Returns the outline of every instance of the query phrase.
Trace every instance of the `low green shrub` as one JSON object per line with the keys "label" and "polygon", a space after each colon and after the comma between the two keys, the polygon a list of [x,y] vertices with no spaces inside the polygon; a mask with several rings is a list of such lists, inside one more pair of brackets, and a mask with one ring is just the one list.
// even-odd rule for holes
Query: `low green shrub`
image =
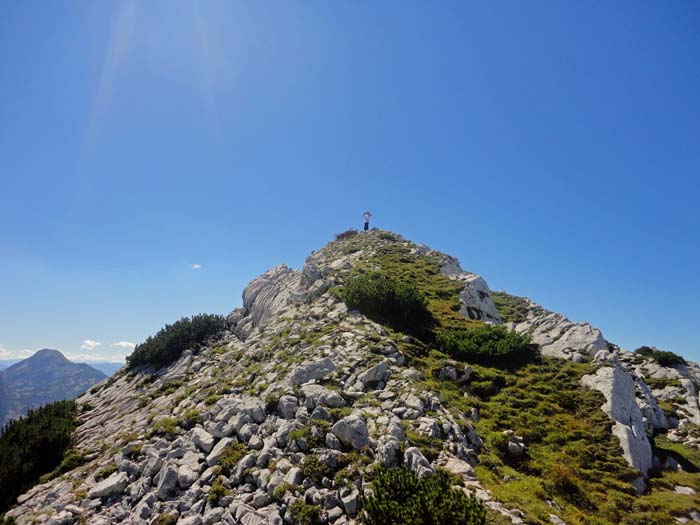
{"label": "low green shrub", "polygon": [[178,518],[178,514],[160,513],[152,523],[155,525],[176,525]]}
{"label": "low green shrub", "polygon": [[214,481],[211,486],[210,491],[208,496],[208,500],[213,503],[217,502],[220,498],[228,494],[228,490],[223,483],[223,478],[220,474]]}
{"label": "low green shrub", "polygon": [[445,472],[439,471],[434,475],[421,478],[405,467],[379,471],[372,482],[373,493],[367,500],[364,507],[364,518],[366,525],[485,525],[486,516],[484,508],[478,500],[452,488],[452,480]]}
{"label": "low green shrub", "polygon": [[642,346],[634,351],[635,353],[658,363],[659,365],[669,367],[680,364],[686,364],[685,359],[678,355],[672,352],[659,350],[658,349],[646,346]]}
{"label": "low green shrub", "polygon": [[316,505],[307,504],[301,499],[296,499],[289,507],[289,512],[294,519],[294,523],[298,525],[311,525],[319,518],[320,512],[320,508]]}
{"label": "low green shrub", "polygon": [[436,342],[440,350],[456,358],[484,365],[511,368],[517,367],[538,360],[540,356],[539,347],[533,344],[527,336],[508,330],[502,326],[494,326],[485,324],[474,328],[442,330],[436,335]]}
{"label": "low green shrub", "polygon": [[504,322],[513,322],[517,323],[525,321],[527,319],[529,308],[529,304],[527,300],[521,297],[513,296],[504,292],[496,291],[491,291],[491,296],[496,306],[500,316]]}
{"label": "low green shrub", "polygon": [[351,228],[335,235],[335,240],[342,240],[347,239],[353,237],[358,234],[358,230]]}
{"label": "low green shrub", "polygon": [[568,466],[560,463],[555,463],[548,468],[544,475],[544,478],[552,493],[557,494],[580,508],[592,508],[592,504],[590,500],[579,484],[576,473]]}
{"label": "low green shrub", "polygon": [[304,477],[312,480],[319,485],[324,477],[330,477],[332,474],[332,469],[325,463],[313,455],[307,455],[301,465],[301,471]]}
{"label": "low green shrub", "polygon": [[203,421],[201,414],[199,410],[192,408],[188,408],[182,415],[180,419],[179,424],[185,428],[193,428],[197,423],[201,424]]}
{"label": "low green shrub", "polygon": [[342,298],[349,308],[354,308],[376,322],[387,325],[396,330],[422,337],[431,335],[435,322],[432,315],[428,309],[428,299],[414,286],[375,272],[350,278],[340,292]]}
{"label": "low green shrub", "polygon": [[113,463],[104,467],[95,473],[95,479],[98,481],[105,479],[117,471],[117,465]]}
{"label": "low green shrub", "polygon": [[174,435],[177,433],[177,429],[178,419],[171,417],[166,417],[157,421],[153,426],[151,430],[151,435]]}
{"label": "low green shrub", "polygon": [[248,450],[247,446],[242,443],[231,443],[224,448],[220,457],[220,463],[221,469],[225,472],[231,472],[238,462],[247,454]]}
{"label": "low green shrub", "polygon": [[221,315],[199,314],[191,318],[185,317],[171,325],[167,325],[154,336],[147,337],[146,341],[136,346],[133,353],[127,357],[127,365],[130,370],[143,365],[164,366],[178,359],[184,350],[201,346],[211,337],[225,329],[226,325],[225,319]]}

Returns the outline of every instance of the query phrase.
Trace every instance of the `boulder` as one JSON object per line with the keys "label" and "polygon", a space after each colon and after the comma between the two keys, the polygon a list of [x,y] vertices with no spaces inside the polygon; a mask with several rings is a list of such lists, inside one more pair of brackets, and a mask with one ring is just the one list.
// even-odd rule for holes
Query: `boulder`
{"label": "boulder", "polygon": [[308,381],[320,379],[336,370],[336,366],[330,358],[326,357],[326,358],[303,365],[298,367],[293,370],[288,380],[293,384],[300,385],[308,382]]}
{"label": "boulder", "polygon": [[301,388],[305,398],[305,405],[310,411],[319,406],[320,405],[332,408],[338,408],[346,405],[344,398],[336,391],[317,384],[305,384]]}
{"label": "boulder", "polygon": [[166,500],[174,491],[178,482],[178,470],[172,463],[167,463],[160,472],[160,480],[157,487],[157,495],[160,500]]}
{"label": "boulder", "polygon": [[284,395],[278,400],[277,410],[281,417],[285,419],[294,419],[296,411],[298,407],[298,402],[297,398],[291,395]]}
{"label": "boulder", "polygon": [[341,419],[334,424],[331,431],[344,445],[353,447],[355,449],[363,448],[369,444],[369,435],[365,420],[360,414],[352,414]]}
{"label": "boulder", "polygon": [[358,380],[362,382],[365,387],[372,387],[384,384],[389,374],[389,364],[386,359],[358,375]]}
{"label": "boulder", "polygon": [[404,462],[417,476],[421,477],[434,474],[435,470],[431,467],[429,462],[417,447],[410,447],[405,450],[404,455]]}
{"label": "boulder", "polygon": [[177,525],[200,525],[202,524],[202,520],[201,516],[197,515],[193,515],[187,517],[181,518],[177,521]]}
{"label": "boulder", "polygon": [[207,464],[211,467],[218,464],[220,460],[221,455],[225,447],[235,440],[231,438],[222,438],[214,447],[206,459]]}
{"label": "boulder", "polygon": [[202,428],[196,427],[191,432],[192,443],[205,453],[209,453],[213,447],[215,442],[215,438],[209,433]]}
{"label": "boulder", "polygon": [[114,472],[112,475],[96,484],[88,493],[88,499],[104,498],[118,494],[121,494],[126,488],[128,484],[128,475],[124,472]]}

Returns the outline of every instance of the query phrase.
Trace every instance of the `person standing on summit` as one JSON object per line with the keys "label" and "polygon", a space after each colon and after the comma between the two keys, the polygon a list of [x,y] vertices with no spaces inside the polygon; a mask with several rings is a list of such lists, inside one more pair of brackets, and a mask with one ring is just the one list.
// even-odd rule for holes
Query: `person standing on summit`
{"label": "person standing on summit", "polygon": [[372,215],[370,211],[365,211],[363,215],[364,219],[364,231],[368,231],[369,227],[370,217],[371,219]]}

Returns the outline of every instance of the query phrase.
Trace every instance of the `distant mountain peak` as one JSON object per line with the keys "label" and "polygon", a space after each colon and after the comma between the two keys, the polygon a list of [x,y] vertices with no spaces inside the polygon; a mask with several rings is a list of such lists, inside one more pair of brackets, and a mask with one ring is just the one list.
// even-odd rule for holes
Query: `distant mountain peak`
{"label": "distant mountain peak", "polygon": [[32,355],[29,359],[39,358],[40,359],[59,359],[63,360],[68,361],[64,354],[62,354],[59,350],[47,348],[39,350]]}

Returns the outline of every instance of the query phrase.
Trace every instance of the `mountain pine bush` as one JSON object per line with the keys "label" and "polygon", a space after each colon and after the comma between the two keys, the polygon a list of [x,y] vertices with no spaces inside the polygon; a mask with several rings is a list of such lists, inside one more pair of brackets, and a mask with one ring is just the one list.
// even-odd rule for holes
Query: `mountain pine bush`
{"label": "mountain pine bush", "polygon": [[538,360],[539,356],[539,347],[531,343],[527,336],[508,330],[502,326],[484,325],[466,329],[454,329],[439,331],[436,337],[436,342],[440,350],[456,358],[488,366],[509,367],[514,367]]}
{"label": "mountain pine bush", "polygon": [[341,291],[341,296],[349,308],[355,308],[371,319],[379,323],[387,325],[396,330],[419,336],[430,334],[434,325],[434,320],[427,307],[428,303],[427,299],[413,286],[379,273],[371,273],[356,276],[348,280]]}
{"label": "mountain pine bush", "polygon": [[686,364],[686,361],[680,356],[672,352],[660,350],[646,346],[642,346],[634,351],[637,354],[657,362],[659,365],[669,367],[680,364]]}
{"label": "mountain pine bush", "polygon": [[351,228],[335,235],[335,240],[342,240],[351,238],[358,234],[358,230]]}
{"label": "mountain pine bush", "polygon": [[485,510],[479,501],[452,487],[453,482],[447,474],[441,471],[431,476],[419,478],[406,467],[380,470],[372,483],[373,493],[364,504],[365,525],[485,525]]}
{"label": "mountain pine bush", "polygon": [[211,337],[224,330],[226,326],[226,320],[221,315],[199,314],[191,318],[185,317],[177,321],[171,325],[167,325],[154,336],[147,337],[146,341],[136,346],[133,353],[127,357],[127,365],[130,370],[142,365],[164,366],[178,359],[187,348],[196,348],[202,345]]}
{"label": "mountain pine bush", "polygon": [[0,437],[0,514],[8,509],[18,495],[24,492],[37,482],[42,475],[50,472],[60,465],[65,453],[69,447],[73,431],[77,425],[77,407],[75,401],[58,401],[28,412],[25,417],[11,422],[5,426],[4,431]]}

